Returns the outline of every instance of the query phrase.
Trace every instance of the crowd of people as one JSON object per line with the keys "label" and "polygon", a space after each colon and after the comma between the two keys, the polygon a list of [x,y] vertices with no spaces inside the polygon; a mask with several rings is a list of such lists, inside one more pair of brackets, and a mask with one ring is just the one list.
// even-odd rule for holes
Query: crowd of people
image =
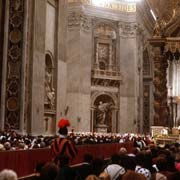
{"label": "crowd of people", "polygon": [[[149,136],[125,133],[125,134],[106,133],[102,133],[82,132],[69,132],[68,134],[68,138],[72,139],[76,145],[92,144],[111,143],[119,143],[132,142],[141,148],[142,147],[146,144],[148,144],[154,140]],[[39,136],[21,135],[14,131],[0,131],[0,151],[7,150],[23,150],[39,148],[46,148],[50,147],[51,144],[54,139],[58,137],[58,135],[52,136]]]}
{"label": "crowd of people", "polygon": [[[37,164],[36,169],[35,176],[32,177],[31,180],[91,180],[180,180],[180,145],[177,143],[170,145],[166,145],[163,147],[161,147],[151,144],[140,149],[141,148],[134,147],[132,152],[130,153],[123,147],[119,149],[119,152],[112,154],[111,158],[107,160],[102,157],[93,157],[93,154],[86,153],[84,156],[84,162],[77,166],[69,166],[70,158],[65,154],[60,154],[56,157],[56,161],[46,163],[42,162]],[[0,180],[17,180],[17,177],[16,173],[10,170],[3,170],[0,174]],[[10,177],[9,179],[3,177]]]}
{"label": "crowd of people", "polygon": [[[51,162],[42,162],[37,164],[35,174],[30,180],[122,180],[173,180],[180,179],[180,144],[176,143],[171,145],[166,145],[163,147],[156,146],[153,142],[150,136],[131,134],[116,134],[94,133],[76,133],[72,130],[69,134],[67,126],[70,126],[70,122],[66,119],[61,119],[58,123],[58,136],[48,137],[39,136],[37,137],[20,135],[14,131],[1,132],[0,137],[0,150],[14,150],[40,148],[50,147],[54,155],[54,157]],[[77,166],[70,166],[70,161],[78,155],[76,146],[86,144],[115,143],[125,143],[127,142],[132,142],[134,146],[131,152],[128,152],[125,147],[121,147],[117,153],[113,154],[110,159],[104,159],[103,155],[100,157],[93,157],[93,154],[88,153],[84,154],[84,162]],[[17,180],[17,175],[14,171],[6,169],[0,172],[0,180]]]}

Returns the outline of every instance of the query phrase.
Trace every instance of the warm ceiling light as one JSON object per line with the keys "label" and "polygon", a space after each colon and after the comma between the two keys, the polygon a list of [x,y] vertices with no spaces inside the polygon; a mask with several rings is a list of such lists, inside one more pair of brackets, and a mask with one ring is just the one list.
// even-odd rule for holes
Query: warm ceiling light
{"label": "warm ceiling light", "polygon": [[156,17],[155,14],[152,9],[150,11],[155,21],[158,19]]}
{"label": "warm ceiling light", "polygon": [[133,3],[138,2],[142,0],[125,0],[123,1],[130,2],[135,2]]}
{"label": "warm ceiling light", "polygon": [[109,2],[116,1],[129,2],[133,2],[133,3],[141,1],[142,0],[92,0],[92,3],[95,5],[99,5],[103,3],[108,3]]}
{"label": "warm ceiling light", "polygon": [[103,4],[104,3],[108,3],[114,1],[112,0],[92,0],[92,4],[96,6],[99,6]]}

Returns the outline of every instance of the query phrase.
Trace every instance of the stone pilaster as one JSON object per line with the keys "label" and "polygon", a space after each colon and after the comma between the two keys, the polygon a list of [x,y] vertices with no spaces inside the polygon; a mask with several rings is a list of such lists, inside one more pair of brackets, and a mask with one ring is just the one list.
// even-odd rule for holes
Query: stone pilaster
{"label": "stone pilaster", "polygon": [[91,76],[91,66],[92,42],[91,17],[87,16],[85,13],[80,10],[75,10],[69,6],[69,10],[67,18],[68,18],[67,43],[67,106],[69,106],[69,111],[67,116],[71,121],[72,126],[75,128],[75,131],[90,131],[90,100],[91,80],[90,82]]}
{"label": "stone pilaster", "polygon": [[123,78],[122,83],[120,87],[120,98],[119,96],[120,107],[118,131],[123,132],[127,132],[127,128],[129,132],[137,132],[137,127],[136,123],[138,118],[138,111],[137,107],[138,103],[138,89],[139,83],[138,68],[137,70],[138,64],[138,51],[137,40],[138,42],[137,35],[137,25],[136,21],[135,21],[131,23],[127,22],[119,22],[119,35],[120,49],[119,53],[120,65],[120,71],[122,75]]}
{"label": "stone pilaster", "polygon": [[25,86],[29,88],[27,103],[28,103],[27,118],[28,119],[27,124],[27,129],[28,133],[35,135],[43,134],[45,131],[45,121],[43,120],[44,114],[44,97],[45,63],[45,56],[46,24],[46,1],[29,1],[29,20],[30,18],[29,25],[29,34],[28,32],[29,37],[28,48],[29,46],[28,53],[29,51],[28,58],[28,68],[29,72],[27,77],[29,78],[28,81],[27,86]]}

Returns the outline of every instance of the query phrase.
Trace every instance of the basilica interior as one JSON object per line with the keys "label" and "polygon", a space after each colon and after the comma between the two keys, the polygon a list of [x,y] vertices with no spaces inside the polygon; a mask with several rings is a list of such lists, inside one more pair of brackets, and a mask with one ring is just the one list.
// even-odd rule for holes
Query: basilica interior
{"label": "basilica interior", "polygon": [[149,134],[153,130],[166,127],[171,131],[180,125],[180,4],[179,0],[0,0],[0,126],[0,130],[13,129],[22,134],[42,135],[54,135],[57,131],[57,121],[61,118],[68,118],[71,122],[71,127],[77,132],[138,133]]}

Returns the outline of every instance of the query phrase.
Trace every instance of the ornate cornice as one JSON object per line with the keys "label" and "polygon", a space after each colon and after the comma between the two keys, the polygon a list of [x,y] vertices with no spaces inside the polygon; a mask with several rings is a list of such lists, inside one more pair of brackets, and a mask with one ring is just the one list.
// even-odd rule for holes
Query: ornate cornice
{"label": "ornate cornice", "polygon": [[118,26],[119,24],[119,34],[120,36],[129,37],[130,36],[131,37],[135,37],[136,35],[137,30],[138,26],[137,23],[133,22],[129,23],[131,22],[119,22]]}
{"label": "ornate cornice", "polygon": [[92,22],[91,17],[90,17],[86,15],[82,12],[74,12],[76,11],[72,12],[68,15],[68,29],[71,30],[76,29],[80,29],[85,31],[89,31],[91,28]]}

